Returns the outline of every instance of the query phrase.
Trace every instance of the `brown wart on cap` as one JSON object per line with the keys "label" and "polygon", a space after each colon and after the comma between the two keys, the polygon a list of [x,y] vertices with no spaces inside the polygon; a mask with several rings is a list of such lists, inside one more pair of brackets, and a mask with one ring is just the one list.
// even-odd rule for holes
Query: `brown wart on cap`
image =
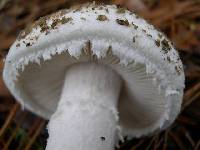
{"label": "brown wart on cap", "polygon": [[105,21],[108,20],[107,16],[105,15],[98,15],[97,20],[101,21]]}
{"label": "brown wart on cap", "polygon": [[182,70],[180,66],[175,66],[175,69],[178,75],[180,75]]}
{"label": "brown wart on cap", "polygon": [[147,36],[152,38],[152,35],[151,34],[147,34]]}
{"label": "brown wart on cap", "polygon": [[136,42],[136,38],[139,36],[135,35],[137,36],[133,36],[133,43],[135,43]]}
{"label": "brown wart on cap", "polygon": [[73,20],[71,17],[63,17],[60,19],[54,19],[51,25],[51,28],[54,29],[58,26],[56,25],[59,25],[67,23]]}
{"label": "brown wart on cap", "polygon": [[126,11],[126,9],[122,7],[119,7],[116,12],[116,13],[121,14],[125,13]]}
{"label": "brown wart on cap", "polygon": [[81,20],[87,21],[86,20],[86,18],[82,17],[81,16]]}
{"label": "brown wart on cap", "polygon": [[129,21],[126,19],[122,20],[124,19],[116,19],[116,21],[119,25],[128,26],[129,26]]}
{"label": "brown wart on cap", "polygon": [[167,56],[167,59],[170,63],[171,61],[171,60],[169,56]]}
{"label": "brown wart on cap", "polygon": [[169,43],[166,39],[164,39],[161,41],[162,49],[164,52],[164,53],[168,53],[169,50],[170,52],[171,48],[171,47]]}
{"label": "brown wart on cap", "polygon": [[20,43],[19,43],[15,45],[17,46],[15,47],[20,47]]}
{"label": "brown wart on cap", "polygon": [[158,39],[154,41],[156,42],[155,43],[157,47],[160,47],[160,40]]}
{"label": "brown wart on cap", "polygon": [[142,29],[142,32],[146,33],[147,31],[144,29]]}
{"label": "brown wart on cap", "polygon": [[135,30],[139,29],[137,28],[139,27],[132,22],[132,24]]}
{"label": "brown wart on cap", "polygon": [[108,14],[109,12],[109,11],[107,7],[105,10]]}
{"label": "brown wart on cap", "polygon": [[46,32],[47,33],[50,28],[48,25],[46,21],[47,21],[48,17],[41,17],[39,21],[34,25],[38,26],[37,25],[42,29],[40,31],[42,32]]}

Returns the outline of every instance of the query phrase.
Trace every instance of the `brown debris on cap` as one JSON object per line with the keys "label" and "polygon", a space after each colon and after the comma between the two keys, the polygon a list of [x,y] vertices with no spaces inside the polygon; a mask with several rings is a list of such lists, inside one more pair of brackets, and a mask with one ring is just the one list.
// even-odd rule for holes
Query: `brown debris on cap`
{"label": "brown debris on cap", "polygon": [[119,25],[128,26],[129,26],[129,22],[126,18],[125,20],[121,19],[116,19],[116,21]]}
{"label": "brown debris on cap", "polygon": [[162,49],[164,52],[165,53],[169,53],[167,52],[171,50],[171,46],[170,46],[168,41],[165,39],[164,39],[161,41]]}
{"label": "brown debris on cap", "polygon": [[105,21],[108,20],[107,16],[103,15],[98,15],[97,20],[101,21]]}

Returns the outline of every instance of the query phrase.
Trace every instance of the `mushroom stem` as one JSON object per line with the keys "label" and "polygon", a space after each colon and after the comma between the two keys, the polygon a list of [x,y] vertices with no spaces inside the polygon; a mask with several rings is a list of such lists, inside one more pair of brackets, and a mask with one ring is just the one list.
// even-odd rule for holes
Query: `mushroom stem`
{"label": "mushroom stem", "polygon": [[109,68],[105,66],[94,63],[80,63],[82,64],[77,64],[69,68],[66,73],[65,80],[60,100],[56,111],[51,118],[48,125],[49,137],[47,144],[47,150],[61,150],[65,149],[70,150],[114,150],[115,145],[118,140],[117,129],[118,122],[117,105],[120,92],[121,80],[119,76],[116,72]]}

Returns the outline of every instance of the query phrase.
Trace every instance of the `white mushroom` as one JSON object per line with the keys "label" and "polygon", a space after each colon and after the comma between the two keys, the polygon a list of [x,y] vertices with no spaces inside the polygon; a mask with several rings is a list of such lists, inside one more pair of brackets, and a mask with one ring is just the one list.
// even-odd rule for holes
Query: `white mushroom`
{"label": "white mushroom", "polygon": [[184,75],[182,63],[176,51],[166,37],[152,26],[132,12],[112,5],[101,6],[89,5],[85,5],[79,8],[73,8],[69,10],[63,10],[49,16],[42,18],[21,33],[16,41],[12,46],[6,59],[3,75],[5,83],[11,92],[15,97],[24,107],[41,116],[50,120],[48,127],[49,133],[49,137],[46,150],[61,150],[65,149],[78,150],[113,150],[118,141],[123,139],[122,136],[126,135],[129,137],[138,137],[152,133],[166,128],[174,121],[180,110],[184,86]]}

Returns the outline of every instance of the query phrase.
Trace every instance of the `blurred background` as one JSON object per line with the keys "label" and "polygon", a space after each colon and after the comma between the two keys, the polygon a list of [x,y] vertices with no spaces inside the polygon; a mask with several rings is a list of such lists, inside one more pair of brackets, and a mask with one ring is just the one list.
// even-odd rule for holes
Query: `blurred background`
{"label": "blurred background", "polygon": [[[172,125],[165,131],[151,137],[146,137],[138,139],[134,139],[128,140],[124,143],[120,143],[120,148],[117,150],[136,150],[134,149],[145,150],[166,150],[170,149],[191,150],[200,150],[200,0],[96,0],[97,3],[114,4],[120,5],[129,9],[135,12],[146,19],[169,37],[179,52],[183,62],[186,76],[186,85],[183,103],[181,113],[173,125]],[[6,88],[2,79],[2,72],[4,64],[4,59],[8,52],[9,48],[16,38],[20,31],[40,17],[48,14],[60,9],[67,8],[71,6],[90,1],[88,0],[30,0],[0,0],[0,150],[45,150],[46,140],[48,136],[46,126],[47,122],[46,121],[23,109],[21,107],[15,100]]]}

